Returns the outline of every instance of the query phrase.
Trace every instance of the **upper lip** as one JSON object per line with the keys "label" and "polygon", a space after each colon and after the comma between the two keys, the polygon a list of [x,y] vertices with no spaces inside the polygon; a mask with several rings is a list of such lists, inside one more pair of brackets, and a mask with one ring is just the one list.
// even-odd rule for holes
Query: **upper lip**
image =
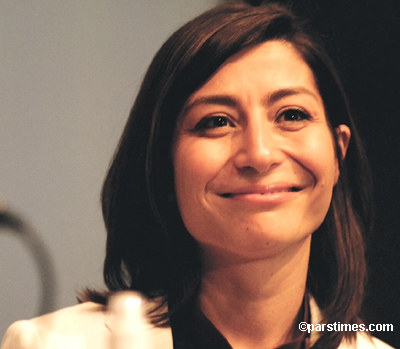
{"label": "upper lip", "polygon": [[288,183],[273,183],[275,184],[261,185],[247,185],[234,187],[234,188],[221,191],[219,195],[225,197],[240,195],[244,195],[259,194],[261,195],[270,194],[281,192],[290,192],[301,191],[306,186],[304,185]]}

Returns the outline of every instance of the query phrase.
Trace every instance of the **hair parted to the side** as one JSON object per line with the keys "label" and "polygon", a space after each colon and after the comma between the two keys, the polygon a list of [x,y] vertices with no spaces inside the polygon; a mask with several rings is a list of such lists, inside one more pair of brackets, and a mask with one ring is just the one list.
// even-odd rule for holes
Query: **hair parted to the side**
{"label": "hair parted to the side", "polygon": [[[102,198],[104,219],[108,235],[104,271],[105,282],[110,291],[129,289],[138,290],[151,298],[160,297],[170,310],[159,317],[154,317],[154,322],[160,325],[173,316],[188,299],[194,297],[200,284],[201,266],[197,245],[183,225],[174,197],[174,185],[171,150],[176,121],[187,99],[210,78],[227,59],[242,50],[269,40],[285,40],[296,48],[313,71],[324,103],[331,128],[344,123],[351,128],[352,137],[346,158],[342,162],[337,148],[341,174],[333,193],[333,198],[327,217],[313,237],[307,288],[320,306],[325,322],[357,323],[362,300],[366,273],[362,230],[368,225],[370,188],[366,158],[342,88],[332,63],[318,41],[288,9],[273,3],[254,6],[240,2],[234,2],[215,7],[194,19],[175,32],[158,51],[147,72],[127,123],[104,184]],[[335,348],[344,337],[353,339],[355,332],[324,332],[313,348]],[[99,293],[92,291],[88,293],[90,299],[99,301],[104,300]]]}

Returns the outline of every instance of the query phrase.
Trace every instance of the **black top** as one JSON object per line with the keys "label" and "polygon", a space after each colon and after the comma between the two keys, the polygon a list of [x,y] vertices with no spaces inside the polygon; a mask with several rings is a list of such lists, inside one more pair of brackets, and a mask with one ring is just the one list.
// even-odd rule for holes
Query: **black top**
{"label": "black top", "polygon": [[[174,349],[233,349],[231,345],[204,314],[194,302],[190,305],[188,305],[181,311],[173,317],[171,317],[171,325],[173,337]],[[278,349],[305,349],[309,348],[309,337],[306,332],[302,332],[298,331],[296,338],[292,341],[277,348]],[[306,296],[304,302],[299,319],[310,324],[310,314],[308,300]]]}

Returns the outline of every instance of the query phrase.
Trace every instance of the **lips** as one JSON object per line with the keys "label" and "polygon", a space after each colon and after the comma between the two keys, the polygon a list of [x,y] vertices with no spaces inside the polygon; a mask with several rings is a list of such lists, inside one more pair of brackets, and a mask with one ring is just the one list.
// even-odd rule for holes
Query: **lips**
{"label": "lips", "polygon": [[290,193],[299,192],[303,190],[305,186],[291,185],[271,185],[269,186],[250,186],[232,189],[232,191],[224,192],[218,195],[224,198],[231,198],[241,196],[256,195],[265,196],[283,193]]}

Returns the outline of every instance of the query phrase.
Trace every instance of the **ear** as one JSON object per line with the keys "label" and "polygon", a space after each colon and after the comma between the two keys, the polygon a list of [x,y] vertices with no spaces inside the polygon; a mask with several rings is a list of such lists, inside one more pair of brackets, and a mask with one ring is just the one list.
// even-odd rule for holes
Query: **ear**
{"label": "ear", "polygon": [[[337,154],[337,157],[340,157],[341,161],[345,159],[346,154],[349,144],[351,136],[351,132],[348,126],[342,124],[335,128],[337,142],[340,154]],[[340,172],[339,167],[339,163],[338,159],[336,159],[335,170],[335,184],[337,183],[339,176]]]}
{"label": "ear", "polygon": [[340,155],[341,160],[344,160],[347,151],[351,136],[351,132],[348,126],[344,124],[340,125],[335,129],[337,141],[338,147],[339,145],[340,154],[336,155],[339,157]]}

